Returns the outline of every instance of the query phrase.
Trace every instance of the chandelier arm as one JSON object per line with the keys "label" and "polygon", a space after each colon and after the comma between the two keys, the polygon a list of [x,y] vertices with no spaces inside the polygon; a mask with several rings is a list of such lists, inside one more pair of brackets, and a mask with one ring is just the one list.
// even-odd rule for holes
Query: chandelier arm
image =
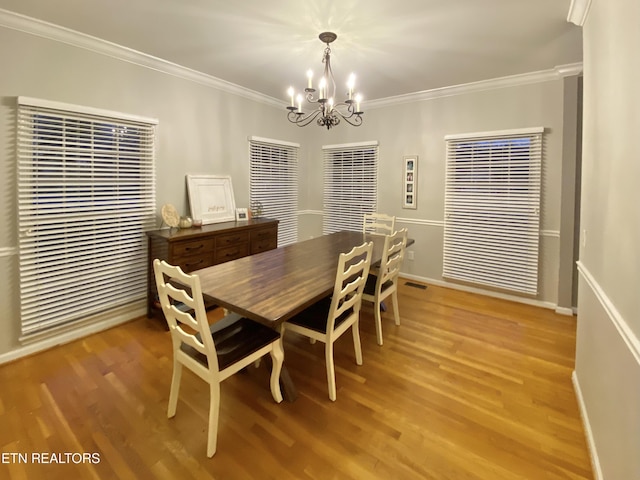
{"label": "chandelier arm", "polygon": [[[355,110],[353,106],[353,102],[351,101],[347,101],[345,102],[339,102],[341,103],[334,104],[333,109],[337,111],[343,118],[350,117],[357,113]],[[346,113],[345,113],[339,109],[343,107],[346,107]]]}
{"label": "chandelier arm", "polygon": [[353,126],[358,126],[362,125],[363,120],[361,114],[356,114],[355,117],[350,116],[348,117],[343,117],[344,120],[348,123]]}
{"label": "chandelier arm", "polygon": [[[361,112],[355,112],[351,109],[348,110],[349,114],[345,114],[339,110],[334,107],[334,109],[332,112],[333,115],[338,115],[348,123],[353,126],[360,126],[363,121]],[[346,105],[344,104],[338,104],[341,105]]]}
{"label": "chandelier arm", "polygon": [[302,127],[309,125],[312,122],[322,113],[322,110],[318,109],[308,114],[298,113],[293,111],[289,111],[287,117],[290,122]]}

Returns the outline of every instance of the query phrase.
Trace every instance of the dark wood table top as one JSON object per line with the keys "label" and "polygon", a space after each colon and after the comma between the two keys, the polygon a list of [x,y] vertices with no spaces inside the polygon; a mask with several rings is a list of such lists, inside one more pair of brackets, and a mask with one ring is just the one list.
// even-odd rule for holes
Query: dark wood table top
{"label": "dark wood table top", "polygon": [[203,294],[212,298],[215,303],[232,311],[274,328],[314,303],[330,294],[334,286],[339,254],[348,251],[353,247],[370,240],[374,243],[372,263],[380,262],[384,243],[384,236],[347,231],[326,235],[195,271],[200,278]]}

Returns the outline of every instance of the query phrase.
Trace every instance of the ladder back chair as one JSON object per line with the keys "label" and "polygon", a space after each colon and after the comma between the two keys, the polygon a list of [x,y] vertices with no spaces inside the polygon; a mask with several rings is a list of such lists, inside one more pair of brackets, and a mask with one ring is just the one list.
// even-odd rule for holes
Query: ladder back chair
{"label": "ladder back chair", "polygon": [[332,296],[324,299],[309,307],[283,324],[283,334],[286,329],[310,338],[313,344],[316,340],[325,343],[325,358],[329,397],[331,401],[336,401],[336,390],[335,371],[333,353],[333,343],[350,328],[352,332],[356,361],[356,365],[362,365],[362,355],[359,331],[359,316],[364,288],[370,267],[373,243],[369,242],[354,248],[349,253],[340,253],[335,282]]}
{"label": "ladder back chair", "polygon": [[407,229],[404,228],[390,235],[386,236],[381,261],[376,275],[369,275],[365,287],[363,295],[363,300],[369,302],[373,302],[377,341],[378,345],[383,345],[381,313],[382,307],[382,303],[387,297],[392,296],[394,320],[396,325],[400,325],[400,321],[397,291],[398,278],[404,257],[407,241]]}
{"label": "ladder back chair", "polygon": [[173,369],[167,417],[172,418],[176,411],[183,365],[209,384],[210,394],[207,452],[207,457],[211,457],[216,453],[220,395],[220,383],[235,373],[260,359],[266,354],[270,354],[272,359],[272,368],[270,380],[271,393],[276,403],[282,401],[279,379],[284,357],[280,334],[274,330],[233,313],[227,315],[210,326],[207,319],[199,276],[185,274],[180,267],[170,265],[166,262],[155,259],[153,263],[157,288],[162,309],[169,326],[173,347]]}
{"label": "ladder back chair", "polygon": [[363,233],[386,234],[384,235],[392,234],[395,230],[395,216],[379,213],[372,213],[363,215]]}

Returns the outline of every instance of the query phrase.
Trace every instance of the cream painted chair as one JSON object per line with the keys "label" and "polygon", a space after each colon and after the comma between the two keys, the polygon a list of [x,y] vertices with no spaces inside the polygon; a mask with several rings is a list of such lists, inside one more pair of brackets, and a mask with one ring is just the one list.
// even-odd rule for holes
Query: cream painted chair
{"label": "cream painted chair", "polygon": [[376,213],[364,214],[363,219],[363,231],[364,233],[391,234],[395,231],[395,216],[391,216],[386,214]]}
{"label": "cream painted chair", "polygon": [[387,236],[386,235],[381,261],[376,275],[369,275],[367,281],[363,295],[363,301],[374,303],[374,314],[376,329],[377,343],[383,346],[381,310],[383,309],[382,303],[388,296],[392,297],[394,319],[396,325],[400,325],[400,320],[398,304],[397,287],[400,269],[404,258],[407,241],[407,229],[405,228]]}
{"label": "cream painted chair", "polygon": [[[153,263],[157,288],[163,312],[168,323],[173,345],[173,371],[167,416],[171,418],[176,414],[177,403],[183,365],[209,384],[210,392],[207,456],[212,457],[216,451],[220,396],[220,383],[235,373],[260,359],[266,354],[270,354],[273,361],[270,382],[271,392],[274,399],[278,403],[282,401],[279,379],[284,357],[280,334],[274,330],[233,313],[227,315],[209,327],[200,284],[199,276],[186,274],[178,267],[172,266],[165,262],[155,259]],[[172,278],[178,281],[169,283]]]}
{"label": "cream painted chair", "polygon": [[333,343],[350,328],[352,332],[356,361],[357,365],[362,365],[362,355],[359,331],[359,316],[363,292],[370,266],[373,244],[369,242],[354,248],[349,252],[340,254],[334,287],[332,296],[324,299],[309,307],[283,324],[283,331],[291,331],[309,337],[312,342],[319,341],[325,343],[325,358],[329,397],[332,401],[336,401],[336,390],[335,371],[333,353]]}

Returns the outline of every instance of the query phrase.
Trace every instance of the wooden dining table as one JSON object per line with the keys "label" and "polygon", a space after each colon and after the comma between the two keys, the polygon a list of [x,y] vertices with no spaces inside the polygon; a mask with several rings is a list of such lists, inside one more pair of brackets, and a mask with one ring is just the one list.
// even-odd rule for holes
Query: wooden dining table
{"label": "wooden dining table", "polygon": [[[341,231],[333,234],[324,235],[192,272],[200,277],[202,292],[212,302],[231,311],[278,330],[283,322],[325,297],[331,294],[334,287],[339,255],[365,242],[373,242],[372,265],[381,261],[385,236],[352,231]],[[280,379],[286,397],[291,401],[297,395],[285,367]]]}

